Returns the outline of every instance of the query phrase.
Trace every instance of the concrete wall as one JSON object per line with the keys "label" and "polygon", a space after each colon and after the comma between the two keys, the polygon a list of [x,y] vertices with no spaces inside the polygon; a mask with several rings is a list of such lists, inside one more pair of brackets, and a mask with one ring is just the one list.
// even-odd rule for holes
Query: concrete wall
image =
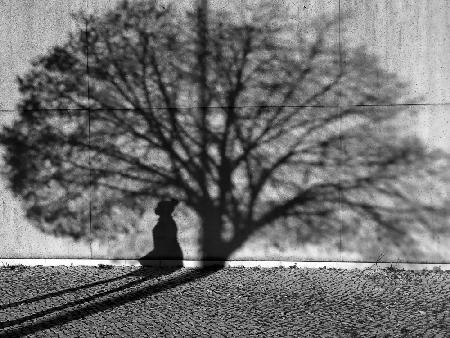
{"label": "concrete wall", "polygon": [[[446,0],[386,0],[382,1],[362,0],[301,0],[288,2],[292,8],[291,17],[301,22],[324,13],[350,16],[337,37],[343,46],[365,45],[380,57],[385,68],[398,74],[411,85],[411,98],[416,98],[415,104],[408,107],[419,112],[417,119],[405,120],[405,127],[414,131],[431,147],[437,147],[450,151],[450,3]],[[0,0],[0,120],[0,124],[10,124],[15,115],[15,106],[19,97],[14,78],[28,69],[30,60],[66,38],[67,32],[76,28],[70,18],[70,13],[82,9],[96,14],[114,5],[115,1],[99,0]],[[330,234],[328,239],[320,244],[302,243],[301,238],[297,242],[279,238],[269,231],[258,233],[242,248],[235,253],[232,258],[239,259],[346,260],[375,260],[382,255],[382,260],[425,262],[449,262],[450,252],[450,232],[428,233],[417,230],[421,254],[406,252],[398,248],[386,247],[374,238],[374,229],[362,227],[361,238],[357,244],[354,238],[340,238],[341,233]],[[76,243],[68,239],[59,239],[41,233],[32,227],[24,216],[19,199],[12,196],[4,182],[0,180],[0,257],[5,258],[114,258],[132,258],[136,253],[143,253],[151,249],[152,243],[150,230],[156,219],[150,209],[142,223],[141,232],[131,235],[113,243]],[[175,218],[180,229],[179,238],[186,258],[199,258],[196,240],[199,228],[195,218],[177,211]],[[226,6],[227,1],[211,1],[212,6]],[[342,242],[341,246],[333,245],[339,237]],[[182,4],[188,6],[190,2],[186,1]]]}

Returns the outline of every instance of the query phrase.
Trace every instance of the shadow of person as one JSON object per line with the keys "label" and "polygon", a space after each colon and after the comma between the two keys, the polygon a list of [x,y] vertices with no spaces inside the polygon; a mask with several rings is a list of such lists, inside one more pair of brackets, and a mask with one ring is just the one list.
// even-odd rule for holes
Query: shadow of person
{"label": "shadow of person", "polygon": [[[216,272],[219,268],[214,267],[199,269],[181,269],[183,256],[182,251],[177,239],[177,226],[171,215],[179,202],[173,199],[159,202],[154,212],[159,216],[158,222],[153,229],[154,249],[146,255],[139,259],[141,268],[123,275],[45,294],[13,303],[5,304],[4,308],[16,307],[69,293],[78,293],[76,298],[45,308],[38,312],[0,321],[0,337],[7,337],[19,335],[32,334],[64,323],[83,318],[94,313],[102,312],[114,307],[157,294],[195,280],[206,277]],[[147,262],[152,260],[171,260],[170,266],[154,268],[144,266]],[[91,291],[85,294],[79,292],[87,288]]]}
{"label": "shadow of person", "polygon": [[175,199],[160,201],[154,211],[159,217],[159,219],[152,232],[153,237],[154,249],[144,256],[138,259],[139,263],[143,266],[148,265],[149,261],[162,260],[169,260],[171,266],[182,266],[183,254],[177,238],[177,226],[172,216],[172,214],[179,201]]}

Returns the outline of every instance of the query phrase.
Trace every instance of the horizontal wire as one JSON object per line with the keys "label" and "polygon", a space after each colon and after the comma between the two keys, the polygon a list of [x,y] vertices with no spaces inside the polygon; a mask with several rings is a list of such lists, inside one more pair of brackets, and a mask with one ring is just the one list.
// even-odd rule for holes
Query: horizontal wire
{"label": "horizontal wire", "polygon": [[213,109],[223,109],[234,108],[238,109],[255,108],[277,108],[281,107],[290,108],[314,108],[323,109],[327,108],[360,107],[404,107],[427,106],[450,106],[450,102],[446,103],[407,103],[385,104],[366,104],[344,105],[255,105],[233,106],[209,106],[205,107],[201,106],[168,107],[154,107],[150,108],[146,107],[140,108],[53,108],[31,109],[0,109],[0,113],[8,113],[20,111],[90,111],[127,111],[158,110],[185,109],[185,110],[206,108]]}

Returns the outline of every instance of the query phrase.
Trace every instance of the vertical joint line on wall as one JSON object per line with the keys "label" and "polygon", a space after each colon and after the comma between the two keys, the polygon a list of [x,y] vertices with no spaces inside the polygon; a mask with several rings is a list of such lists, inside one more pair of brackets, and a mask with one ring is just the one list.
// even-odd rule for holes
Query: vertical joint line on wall
{"label": "vertical joint line on wall", "polygon": [[91,124],[90,126],[91,118],[90,96],[90,92],[89,71],[90,73],[89,64],[89,47],[88,24],[86,19],[85,25],[86,37],[86,57],[87,87],[88,109],[88,143],[89,147],[88,154],[89,178],[89,195],[88,193],[89,199],[89,232],[90,240],[89,238],[90,255],[91,259],[93,258],[92,237],[92,189],[91,162],[91,133],[90,135],[91,129]]}
{"label": "vertical joint line on wall", "polygon": [[[343,249],[342,244],[342,240],[343,222],[341,209],[342,207],[342,191],[341,176],[339,176],[338,194],[339,212],[339,222],[340,220],[339,229],[339,249],[341,262],[343,258],[342,255]],[[342,60],[341,37],[341,0],[338,0],[338,50],[339,56],[338,54],[339,60],[339,76],[342,76],[343,71],[342,64]],[[338,95],[338,107],[339,121],[339,125],[340,145],[341,151],[343,150],[342,133],[342,126],[341,101]],[[341,169],[343,163],[341,159],[340,163]]]}

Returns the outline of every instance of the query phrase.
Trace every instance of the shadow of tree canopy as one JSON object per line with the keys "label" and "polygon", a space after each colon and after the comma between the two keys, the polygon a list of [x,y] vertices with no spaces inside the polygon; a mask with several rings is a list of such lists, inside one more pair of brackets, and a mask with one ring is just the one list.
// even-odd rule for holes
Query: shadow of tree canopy
{"label": "shadow of tree canopy", "polygon": [[[22,97],[18,107],[21,114],[12,127],[4,128],[0,140],[5,147],[9,181],[13,191],[23,198],[28,217],[44,232],[80,239],[110,239],[133,230],[151,200],[176,198],[201,219],[200,245],[204,260],[224,260],[259,229],[281,224],[281,231],[296,228],[306,241],[318,241],[327,233],[334,233],[337,227],[352,232],[365,223],[375,224],[382,237],[394,245],[414,242],[409,232],[414,223],[429,229],[448,224],[442,193],[430,202],[421,197],[421,188],[430,191],[444,185],[442,173],[448,170],[448,155],[429,149],[416,137],[402,132],[398,121],[409,113],[404,105],[395,105],[405,96],[407,85],[381,67],[378,58],[362,47],[346,49],[337,42],[338,18],[321,17],[309,23],[305,29],[296,29],[286,17],[287,9],[267,1],[235,10],[209,8],[206,0],[193,10],[180,13],[170,5],[163,7],[156,1],[122,1],[113,9],[99,16],[82,13],[75,14],[80,29],[68,36],[67,41],[34,60],[30,71],[18,80]],[[231,228],[231,238],[222,237],[225,227]]]}

